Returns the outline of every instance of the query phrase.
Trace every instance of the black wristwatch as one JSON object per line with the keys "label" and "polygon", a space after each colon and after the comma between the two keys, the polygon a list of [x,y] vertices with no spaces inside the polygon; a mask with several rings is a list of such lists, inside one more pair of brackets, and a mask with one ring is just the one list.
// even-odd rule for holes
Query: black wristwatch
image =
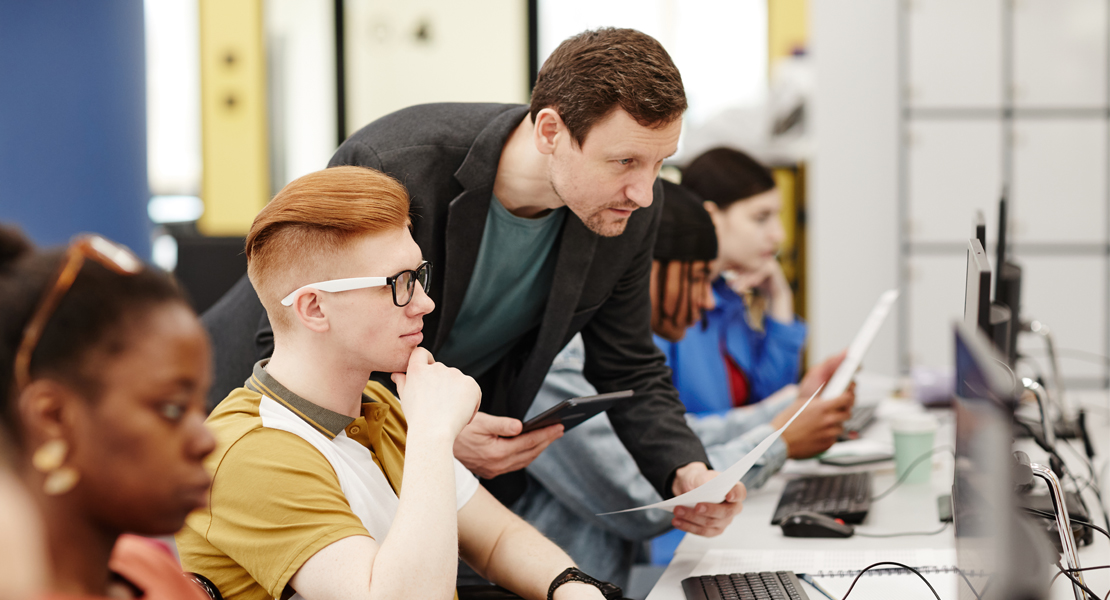
{"label": "black wristwatch", "polygon": [[575,567],[571,567],[566,569],[553,579],[549,587],[547,595],[547,600],[552,600],[556,589],[562,585],[569,582],[579,582],[588,584],[598,588],[607,600],[620,600],[624,597],[621,588],[613,584],[595,579]]}

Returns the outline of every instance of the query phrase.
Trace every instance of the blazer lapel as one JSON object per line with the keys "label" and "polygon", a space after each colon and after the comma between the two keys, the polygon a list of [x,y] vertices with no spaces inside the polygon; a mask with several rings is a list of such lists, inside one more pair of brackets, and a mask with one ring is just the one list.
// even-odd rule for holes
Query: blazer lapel
{"label": "blazer lapel", "polygon": [[446,341],[457,317],[471,280],[483,235],[500,157],[505,141],[528,112],[527,105],[497,115],[475,139],[466,157],[454,175],[465,190],[449,203],[445,237],[444,285],[439,320],[431,352],[436,353]]}
{"label": "blazer lapel", "polygon": [[431,352],[435,355],[446,341],[458,315],[473,273],[483,234],[492,194],[492,185],[465,190],[450,203],[446,229],[446,259],[444,285],[439,322]]}

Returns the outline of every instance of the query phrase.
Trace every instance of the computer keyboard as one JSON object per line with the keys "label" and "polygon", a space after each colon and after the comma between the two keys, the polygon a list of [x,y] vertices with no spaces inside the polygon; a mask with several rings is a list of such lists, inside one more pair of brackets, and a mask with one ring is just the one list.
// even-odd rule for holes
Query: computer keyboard
{"label": "computer keyboard", "polygon": [[691,577],[681,581],[686,600],[810,600],[802,589],[795,574],[789,571],[768,572],[764,572],[724,575]]}
{"label": "computer keyboard", "polygon": [[838,438],[841,441],[857,439],[862,431],[874,421],[877,408],[876,404],[858,405],[853,407],[852,414],[843,424],[844,429]]}
{"label": "computer keyboard", "polygon": [[788,482],[783,492],[771,523],[777,526],[785,516],[796,511],[810,511],[824,514],[851,524],[861,523],[869,510],[871,499],[871,472],[855,472],[828,476],[811,476],[795,479]]}

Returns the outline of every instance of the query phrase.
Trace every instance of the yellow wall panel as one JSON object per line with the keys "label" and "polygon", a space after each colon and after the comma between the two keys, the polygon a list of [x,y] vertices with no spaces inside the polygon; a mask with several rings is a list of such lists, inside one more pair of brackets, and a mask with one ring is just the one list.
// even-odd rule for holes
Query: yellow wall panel
{"label": "yellow wall panel", "polygon": [[201,194],[206,209],[197,226],[203,234],[225,236],[245,234],[257,213],[270,199],[266,96],[266,66],[263,38],[263,0],[199,0],[200,7],[203,181]]}
{"label": "yellow wall panel", "polygon": [[791,55],[794,49],[800,47],[806,47],[808,43],[809,33],[808,0],[768,0],[768,59],[770,65],[774,65],[777,59]]}
{"label": "yellow wall panel", "polygon": [[806,241],[805,218],[805,164],[800,164],[793,167],[780,167],[772,170],[782,201],[781,217],[785,235],[779,258],[784,273],[794,292],[795,313],[805,319],[806,274],[805,247]]}

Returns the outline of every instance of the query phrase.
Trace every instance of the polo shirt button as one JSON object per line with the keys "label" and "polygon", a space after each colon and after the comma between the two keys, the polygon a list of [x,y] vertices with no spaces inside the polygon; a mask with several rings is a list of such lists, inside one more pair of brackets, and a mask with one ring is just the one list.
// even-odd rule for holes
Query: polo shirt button
{"label": "polo shirt button", "polygon": [[355,434],[359,433],[360,429],[358,426],[353,426],[348,429],[350,434]]}

